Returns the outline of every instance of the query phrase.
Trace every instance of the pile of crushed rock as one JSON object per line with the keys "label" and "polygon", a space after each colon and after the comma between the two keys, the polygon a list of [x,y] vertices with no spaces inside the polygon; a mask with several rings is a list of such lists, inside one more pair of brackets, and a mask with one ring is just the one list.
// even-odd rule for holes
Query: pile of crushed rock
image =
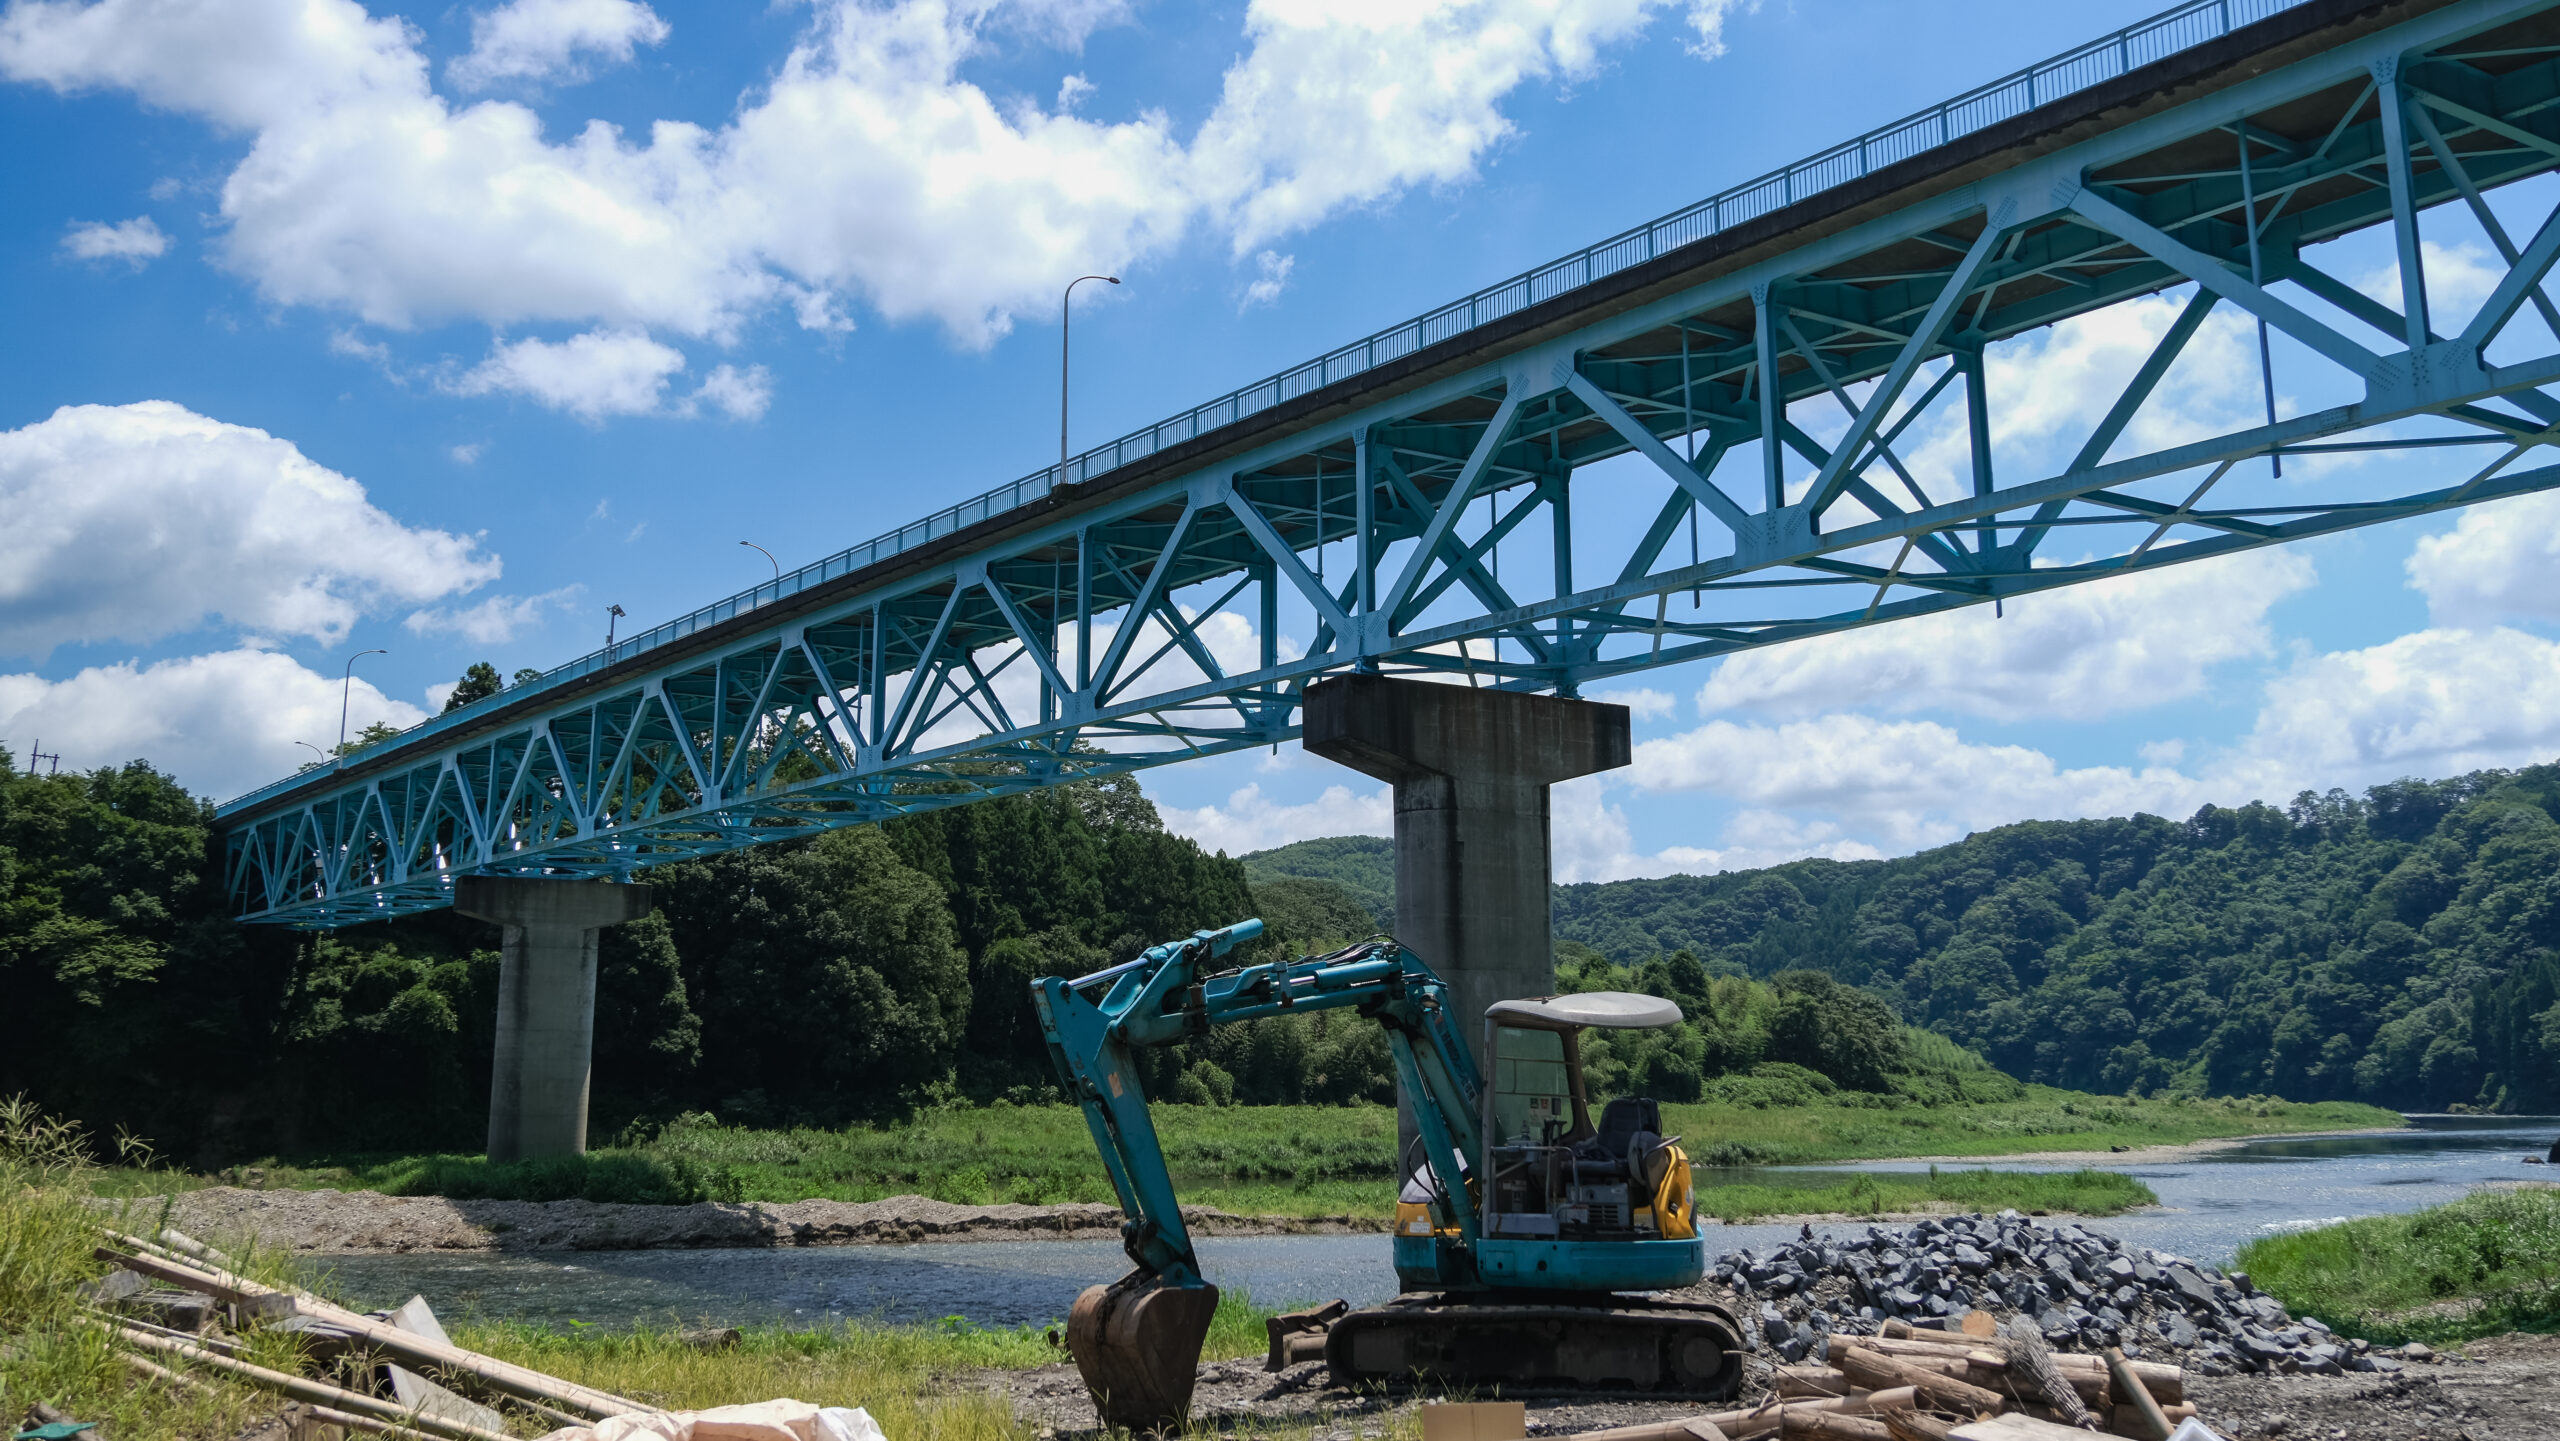
{"label": "pile of crushed rock", "polygon": [[1788,1362],[1827,1357],[1831,1334],[1873,1335],[1889,1320],[1924,1329],[1956,1330],[1970,1310],[2032,1317],[2057,1350],[2122,1346],[2129,1356],[2152,1355],[2212,1376],[2271,1371],[2325,1375],[2396,1371],[2408,1357],[2334,1335],[2317,1319],[2291,1317],[2282,1303],[2254,1289],[2246,1273],[2230,1273],[2148,1248],[2135,1248],[2075,1224],[2042,1225],[2011,1211],[1869,1227],[1862,1237],[1805,1237],[1765,1255],[1747,1249],[1720,1257],[1710,1278],[1745,1299],[1757,1299],[1759,1337]]}

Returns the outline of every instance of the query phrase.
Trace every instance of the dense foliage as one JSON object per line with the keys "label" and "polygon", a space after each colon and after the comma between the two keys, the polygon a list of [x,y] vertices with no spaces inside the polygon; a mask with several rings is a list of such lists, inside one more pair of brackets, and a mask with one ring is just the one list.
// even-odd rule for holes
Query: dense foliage
{"label": "dense foliage", "polygon": [[[2205,807],[2183,823],[2156,817],[2014,824],[1913,856],[1880,862],[1803,861],[1756,871],[1558,887],[1556,935],[1627,965],[1687,949],[1711,974],[1764,976],[1813,968],[1880,999],[1906,1022],[1951,1036],[2020,1078],[2073,1088],[2357,1100],[2406,1109],[2560,1109],[2560,765],[2539,767],[2299,796],[2288,806]],[[1392,890],[1380,843],[1308,842],[1244,858],[1255,875],[1312,875],[1362,893]]]}
{"label": "dense foliage", "polygon": [[[593,1088],[596,1135],[697,1111],[752,1124],[830,1123],[895,1115],[935,1097],[1048,1099],[1054,1089],[1027,997],[1034,976],[1088,971],[1153,942],[1252,914],[1256,905],[1239,866],[1164,831],[1133,781],[1084,783],[653,870],[657,912],[603,934]],[[106,1135],[128,1128],[188,1160],[327,1149],[476,1145],[485,1123],[498,971],[495,928],[445,912],[316,935],[232,924],[222,909],[208,806],[145,764],[62,777],[18,774],[0,751],[0,1005],[20,1037],[0,1059],[0,1095],[22,1092]],[[1301,1026],[1148,1059],[1161,1092],[1228,1101],[1238,1074],[1291,1076],[1249,1085],[1252,1098],[1344,1100],[1378,1095],[1384,1050],[1338,1061],[1349,1027]]]}

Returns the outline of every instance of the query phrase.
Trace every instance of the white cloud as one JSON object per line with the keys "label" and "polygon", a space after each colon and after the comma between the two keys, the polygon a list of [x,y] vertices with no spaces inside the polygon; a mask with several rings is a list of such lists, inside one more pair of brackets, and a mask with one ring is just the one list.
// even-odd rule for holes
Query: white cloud
{"label": "white cloud", "polygon": [[2406,776],[2441,777],[2485,767],[2509,767],[2552,759],[2560,750],[2560,645],[2510,628],[2475,631],[2432,629],[2405,635],[2377,646],[2308,658],[2268,685],[2266,702],[2233,767],[2235,778],[2257,780],[2255,794],[2274,799],[2304,787],[2361,786]]}
{"label": "white cloud", "polygon": [[1234,856],[1313,838],[1347,835],[1392,836],[1393,806],[1389,787],[1359,793],[1342,784],[1328,787],[1313,801],[1295,805],[1276,803],[1251,784],[1230,793],[1225,804],[1191,808],[1158,806],[1166,829],[1194,840],[1204,848]]}
{"label": "white cloud", "polygon": [[1079,107],[1083,101],[1095,93],[1098,87],[1080,72],[1065,76],[1061,82],[1056,101],[1056,109],[1062,113],[1072,111]]}
{"label": "white cloud", "polygon": [[455,445],[449,448],[449,456],[455,463],[465,466],[474,465],[487,448],[484,442],[469,442]]}
{"label": "white cloud", "polygon": [[310,461],[291,443],[259,430],[221,423],[164,400],[125,405],[63,407],[47,419],[0,435],[0,654],[43,656],[59,645],[120,640],[139,644],[195,629],[217,617],[255,635],[337,641],[365,611],[391,602],[425,603],[496,579],[501,565],[472,538],[408,527],[371,504],[358,482]]}
{"label": "white cloud", "polygon": [[552,409],[563,410],[592,424],[607,416],[647,414],[659,409],[668,381],[686,367],[683,354],[636,331],[596,331],[555,343],[533,338],[497,346],[487,360],[447,385],[460,395],[522,394]]}
{"label": "white cloud", "polygon": [[2465,508],[2451,532],[2420,538],[2404,564],[2412,585],[2426,595],[2431,619],[2439,626],[2472,627],[2512,618],[2560,619],[2560,508],[2560,494],[2545,492]]}
{"label": "white cloud", "polygon": [[1945,842],[1976,829],[2022,819],[2119,815],[2141,810],[2182,816],[2209,797],[2194,779],[2167,768],[2061,767],[2051,757],[2025,746],[1968,744],[1953,728],[1927,721],[1888,721],[1843,712],[1768,727],[1717,720],[1680,735],[1637,744],[1632,775],[1637,784],[1654,791],[1709,791],[1759,809],[1808,812],[1837,819],[1896,853]]}
{"label": "white cloud", "polygon": [[576,62],[584,55],[615,63],[629,62],[638,46],[660,44],[670,33],[669,26],[646,5],[630,0],[510,0],[496,9],[473,16],[473,50],[447,66],[448,79],[465,89],[479,89],[508,80],[571,80],[585,78]]}
{"label": "white cloud", "polygon": [[[298,741],[325,751],[338,740],[342,678],[314,673],[286,655],[261,650],[230,650],[141,666],[130,663],[89,668],[60,681],[29,674],[0,674],[0,735],[16,741],[41,737],[47,752],[60,752],[64,768],[94,768],[144,758],[201,794],[224,800],[289,773],[315,756]],[[425,711],[384,695],[359,675],[346,693],[349,735],[376,721],[404,728],[424,718]]]}
{"label": "white cloud", "polygon": [[1589,776],[1551,787],[1551,859],[1553,879],[1560,883],[1594,882],[1678,874],[1708,875],[1767,866],[1812,856],[1846,860],[1878,858],[1882,853],[1866,843],[1844,839],[1839,826],[1755,810],[1741,812],[1726,823],[1720,847],[1677,845],[1649,854],[1635,851],[1624,810],[1605,801],[1605,776]]}
{"label": "white cloud", "polygon": [[772,391],[770,372],[760,364],[742,369],[724,364],[714,368],[697,391],[685,402],[683,413],[690,414],[706,404],[733,419],[750,422],[761,418],[770,406]]}
{"label": "white cloud", "polygon": [[1688,0],[1687,21],[1697,38],[1689,45],[1690,52],[1704,59],[1714,59],[1726,53],[1724,27],[1727,20],[1736,13],[1749,13],[1758,10],[1758,0]]}
{"label": "white cloud", "polygon": [[138,270],[167,252],[172,242],[151,217],[145,216],[117,223],[76,222],[68,228],[60,244],[65,253],[74,258],[93,261],[120,261]]}
{"label": "white cloud", "polygon": [[1677,700],[1670,695],[1648,687],[1629,690],[1598,691],[1589,697],[1593,700],[1627,707],[1636,720],[1668,719],[1677,712]]}
{"label": "white cloud", "polygon": [[[1239,254],[1410,186],[1461,181],[1514,130],[1500,105],[1523,84],[1593,74],[1603,48],[1637,35],[1667,0],[1464,0],[1391,8],[1334,0],[1257,0],[1217,104],[1187,144],[1157,110],[1109,124],[993,98],[962,72],[989,49],[988,24],[1074,40],[1123,9],[1093,2],[990,8],[973,0],[827,1],[765,83],[716,126],[664,119],[639,138],[599,120],[554,141],[529,107],[493,99],[459,107],[433,91],[415,30],[348,0],[19,0],[0,17],[0,75],[65,91],[114,89],[249,137],[247,152],[222,186],[219,258],[276,304],[320,307],[393,330],[465,317],[498,327],[549,324],[728,340],[761,310],[787,305],[806,327],[843,329],[845,304],[864,301],[891,320],[933,319],[966,345],[989,344],[1021,313],[1046,317],[1066,276],[1163,253],[1204,222],[1225,231]],[[518,1],[486,16],[467,74],[537,69],[559,56],[617,53],[654,33],[635,4]],[[1728,6],[1695,0],[1682,11],[1705,36]]]}
{"label": "white cloud", "polygon": [[1244,296],[1244,308],[1275,303],[1283,291],[1294,268],[1294,256],[1263,250],[1256,255],[1257,279],[1247,285]]}
{"label": "white cloud", "polygon": [[2005,617],[1981,606],[1756,650],[1726,659],[1697,693],[1702,714],[1732,709],[1798,716],[1833,708],[1872,707],[1894,712],[1941,710],[2005,720],[2033,717],[2097,718],[2187,698],[2203,691],[2214,668],[2232,660],[2272,655],[2273,639],[2266,617],[2274,603],[2314,585],[2314,564],[2295,551],[2271,550],[2186,564],[2150,573],[2089,582],[2008,602]]}
{"label": "white cloud", "polygon": [[453,634],[479,645],[498,645],[513,640],[520,633],[539,624],[546,610],[566,609],[585,587],[575,584],[532,596],[493,595],[467,608],[419,610],[405,618],[403,625],[415,635]]}
{"label": "white cloud", "polygon": [[[2421,265],[2426,284],[2430,328],[2440,334],[2458,334],[2505,275],[2508,267],[2483,246],[2469,243],[2445,244],[2432,240],[2421,240]],[[2396,255],[2357,278],[2354,288],[2397,312],[2401,307],[2399,268]]]}

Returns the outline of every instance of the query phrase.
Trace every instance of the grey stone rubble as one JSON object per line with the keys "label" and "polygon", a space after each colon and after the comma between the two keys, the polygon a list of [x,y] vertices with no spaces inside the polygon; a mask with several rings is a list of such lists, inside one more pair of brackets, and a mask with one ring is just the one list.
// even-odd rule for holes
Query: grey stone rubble
{"label": "grey stone rubble", "polygon": [[1765,1254],[1746,1249],[1719,1257],[1710,1279],[1756,1305],[1755,1339],[1787,1362],[1827,1358],[1830,1335],[1872,1335],[1890,1318],[1920,1329],[1956,1330],[1970,1310],[2032,1317],[2055,1349],[2092,1351],[2119,1344],[2129,1356],[2172,1362],[2211,1376],[2274,1371],[2328,1375],[2399,1370],[2404,1358],[2334,1334],[2315,1318],[2292,1318],[2276,1299],[2254,1291],[2248,1278],[2147,1248],[2135,1248],[2076,1224],[2041,1224],[2012,1211],[1868,1227],[1862,1237],[1806,1237]]}

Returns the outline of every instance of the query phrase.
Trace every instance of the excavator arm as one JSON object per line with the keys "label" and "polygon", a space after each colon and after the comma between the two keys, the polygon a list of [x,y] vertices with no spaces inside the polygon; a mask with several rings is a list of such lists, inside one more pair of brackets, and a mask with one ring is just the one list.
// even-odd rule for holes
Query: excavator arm
{"label": "excavator arm", "polygon": [[1146,1432],[1186,1414],[1200,1349],[1219,1294],[1203,1277],[1138,1077],[1136,1051],[1204,1034],[1216,1026],[1305,1011],[1354,1009],[1383,1026],[1435,1179],[1434,1205],[1441,1223],[1472,1239],[1481,1232],[1462,1157],[1482,1155],[1481,1082],[1472,1054],[1453,1015],[1447,986],[1424,962],[1389,939],[1372,940],[1322,956],[1214,971],[1214,962],[1263,931],[1258,918],[1152,948],[1130,962],[1072,980],[1052,977],[1035,983],[1034,998],[1045,1039],[1062,1082],[1081,1106],[1124,1212],[1123,1245],[1135,1269],[1116,1284],[1087,1290],[1069,1314],[1069,1346],[1108,1423]]}

